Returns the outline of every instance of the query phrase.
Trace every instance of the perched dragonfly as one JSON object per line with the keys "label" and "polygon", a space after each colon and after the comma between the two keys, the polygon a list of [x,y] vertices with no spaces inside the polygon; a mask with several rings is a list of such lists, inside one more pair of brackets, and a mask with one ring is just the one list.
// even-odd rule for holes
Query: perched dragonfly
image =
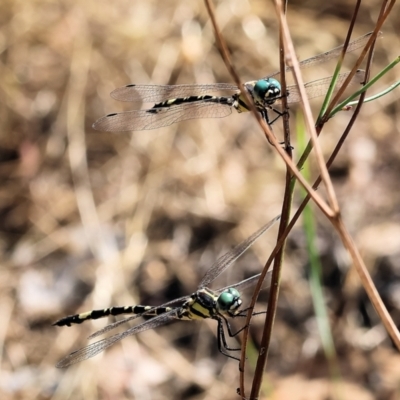
{"label": "perched dragonfly", "polygon": [[[98,119],[93,125],[95,130],[114,132],[147,130],[159,128],[190,119],[207,118],[218,118],[225,117],[231,114],[233,107],[238,113],[250,111],[250,107],[246,103],[245,97],[236,85],[225,83],[210,84],[156,85],[142,85],[130,84],[114,90],[110,96],[117,100],[131,102],[145,102],[155,103],[151,108],[143,110],[134,110],[125,112],[109,114]],[[256,107],[266,121],[271,124],[283,114],[271,106],[275,104],[280,104],[281,94],[281,85],[276,78],[280,72],[278,71],[259,80],[250,81],[244,84],[245,89],[253,100]],[[325,95],[331,82],[331,77],[327,77],[304,84],[308,98],[312,98]],[[343,45],[300,62],[300,68],[311,67],[325,62],[339,56],[342,50]],[[346,52],[351,52],[365,45],[372,33],[369,33],[350,42]],[[299,102],[300,97],[297,85],[287,86],[287,96],[288,104]],[[364,78],[364,71],[359,70],[352,79],[351,83],[361,83]],[[339,75],[336,86],[337,90],[348,76],[348,72]],[[270,122],[268,118],[267,110],[273,110],[278,116]],[[208,94],[214,92],[231,92],[230,96],[215,96]],[[287,67],[288,72],[291,67]]]}
{"label": "perched dragonfly", "polygon": [[92,311],[80,314],[68,316],[57,321],[53,325],[62,326],[69,326],[73,324],[79,324],[90,319],[97,319],[111,315],[130,314],[136,314],[131,317],[109,325],[90,336],[91,339],[111,330],[123,323],[142,316],[152,318],[123,332],[101,340],[73,352],[60,361],[57,365],[58,368],[63,368],[92,357],[124,338],[165,324],[174,320],[198,320],[209,318],[218,321],[218,348],[221,353],[231,358],[237,359],[225,351],[233,351],[238,350],[227,346],[224,328],[225,324],[230,337],[237,335],[243,328],[234,334],[227,318],[242,317],[246,315],[247,310],[240,310],[242,301],[239,290],[253,285],[258,281],[260,273],[240,282],[218,290],[212,290],[206,287],[213,281],[246,251],[256,240],[279,220],[280,216],[277,216],[227,253],[219,258],[207,272],[201,281],[196,292],[190,295],[179,298],[157,307],[144,306],[140,305],[135,306],[115,307]]}

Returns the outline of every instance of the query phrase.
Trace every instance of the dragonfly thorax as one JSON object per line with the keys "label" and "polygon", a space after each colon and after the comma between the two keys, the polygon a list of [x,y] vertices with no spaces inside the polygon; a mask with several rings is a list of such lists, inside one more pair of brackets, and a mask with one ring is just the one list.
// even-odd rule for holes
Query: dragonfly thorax
{"label": "dragonfly thorax", "polygon": [[273,104],[281,95],[281,85],[276,79],[272,78],[262,79],[257,81],[254,87],[253,92],[254,99],[255,103],[261,105],[261,106]]}
{"label": "dragonfly thorax", "polygon": [[230,288],[223,291],[218,297],[216,304],[216,308],[219,313],[224,314],[235,315],[238,310],[242,304],[241,296],[237,289],[233,288]]}

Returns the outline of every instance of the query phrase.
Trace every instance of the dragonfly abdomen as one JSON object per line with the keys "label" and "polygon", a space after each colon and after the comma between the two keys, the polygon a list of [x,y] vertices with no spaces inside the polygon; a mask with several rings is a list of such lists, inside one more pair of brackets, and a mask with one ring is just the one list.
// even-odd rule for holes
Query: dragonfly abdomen
{"label": "dragonfly abdomen", "polygon": [[208,102],[222,104],[230,106],[233,106],[233,97],[222,97],[207,95],[202,96],[192,96],[180,98],[170,99],[164,101],[156,104],[150,109],[147,110],[147,112],[152,113],[157,113],[159,109],[172,107],[173,106],[180,105],[185,103],[204,102]]}
{"label": "dragonfly abdomen", "polygon": [[55,322],[53,325],[60,326],[71,326],[71,324],[80,324],[87,320],[93,319],[97,319],[109,316],[110,315],[115,316],[123,314],[141,314],[146,312],[146,316],[155,316],[160,315],[173,309],[169,307],[160,307],[152,309],[153,307],[149,306],[137,305],[135,306],[128,306],[105,308],[107,309],[94,310],[80,314],[72,315],[63,318]]}

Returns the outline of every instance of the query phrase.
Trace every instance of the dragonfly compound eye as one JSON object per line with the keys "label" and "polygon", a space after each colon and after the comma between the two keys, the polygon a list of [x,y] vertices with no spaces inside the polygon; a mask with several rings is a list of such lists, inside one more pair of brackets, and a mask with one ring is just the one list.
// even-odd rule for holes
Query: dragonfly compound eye
{"label": "dragonfly compound eye", "polygon": [[220,294],[217,301],[217,306],[218,310],[222,312],[235,311],[241,306],[242,302],[240,294],[235,288],[229,288]]}
{"label": "dragonfly compound eye", "polygon": [[268,105],[272,104],[280,97],[281,93],[281,85],[276,79],[272,78],[262,79],[257,81],[254,87],[254,97],[255,102],[263,105],[268,103]]}

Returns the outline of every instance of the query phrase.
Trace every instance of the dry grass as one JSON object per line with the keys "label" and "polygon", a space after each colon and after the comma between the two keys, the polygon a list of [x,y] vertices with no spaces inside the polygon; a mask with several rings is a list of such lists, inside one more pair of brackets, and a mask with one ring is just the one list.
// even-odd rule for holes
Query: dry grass
{"label": "dry grass", "polygon": [[[0,285],[0,338],[3,344],[0,385],[2,399],[105,399],[234,398],[238,380],[237,364],[216,354],[215,323],[179,323],[127,339],[104,354],[65,371],[53,368],[58,359],[87,343],[86,337],[106,322],[61,329],[50,326],[52,322],[66,314],[94,308],[152,302],[158,304],[191,292],[214,259],[280,212],[285,168],[266,142],[252,116],[234,114],[226,119],[191,121],[159,130],[117,135],[92,131],[91,123],[105,113],[132,108],[108,97],[111,90],[128,83],[206,83],[231,81],[216,50],[209,19],[201,2],[161,1],[88,1],[2,0],[0,20],[0,147],[2,184],[0,188],[2,263]],[[353,132],[331,171],[344,218],[396,323],[400,322],[400,239],[398,177],[400,166],[398,91],[365,106]],[[319,229],[326,292],[343,378],[343,399],[396,399],[400,378],[400,356],[392,348],[353,271],[337,237],[333,235],[326,221],[321,217]],[[321,351],[305,271],[308,259],[300,226],[290,237],[284,268],[284,279],[267,374],[268,389],[275,399],[326,399],[330,389],[329,371]],[[278,67],[277,23],[273,7],[267,2],[220,1],[216,12],[240,75],[246,80],[264,76]],[[346,2],[335,1],[322,10],[319,2],[309,1],[289,9],[289,20],[299,56],[304,58],[340,45],[352,11]],[[259,271],[272,248],[274,236],[272,231],[225,275],[222,285]],[[376,50],[373,74],[398,55],[399,39],[396,35],[400,11],[396,6]],[[343,112],[329,123],[321,144],[327,153],[350,116]],[[364,1],[356,36],[371,31],[371,18],[378,12],[380,1]],[[332,64],[308,73],[310,79],[332,74]],[[387,83],[393,83],[397,70],[385,78]],[[278,122],[273,130],[280,135]],[[253,325],[256,341],[259,330]]]}

